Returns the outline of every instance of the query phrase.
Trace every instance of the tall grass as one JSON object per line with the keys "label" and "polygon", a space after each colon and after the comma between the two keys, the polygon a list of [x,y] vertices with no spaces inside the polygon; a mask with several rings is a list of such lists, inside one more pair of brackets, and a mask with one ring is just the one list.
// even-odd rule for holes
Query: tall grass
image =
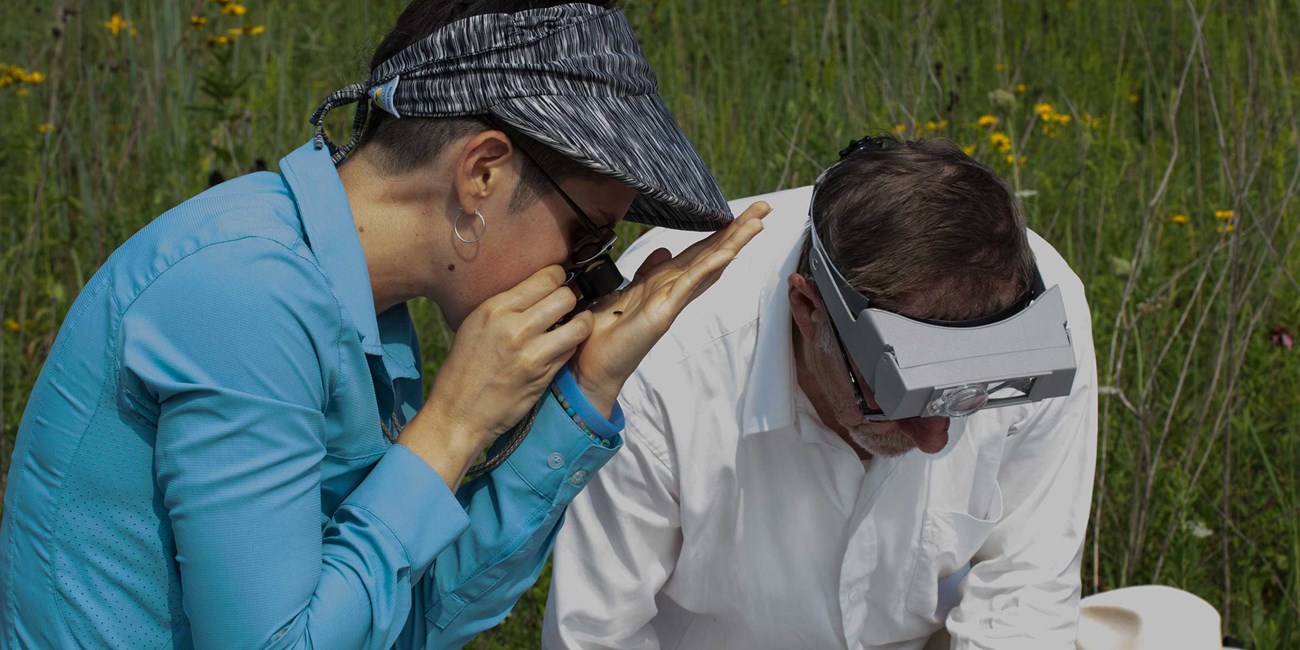
{"label": "tall grass", "polygon": [[[1024,198],[1031,226],[1057,246],[1085,281],[1093,314],[1103,395],[1097,491],[1084,568],[1088,592],[1147,582],[1175,585],[1203,596],[1222,611],[1226,631],[1262,649],[1300,644],[1300,442],[1300,355],[1271,342],[1274,327],[1300,331],[1299,237],[1300,133],[1297,122],[1300,4],[1293,0],[1017,2],[790,0],[628,0],[627,6],[668,102],[731,198],[808,183],[848,140],[874,130],[950,138],[1004,174]],[[118,244],[155,215],[206,187],[213,171],[232,177],[265,160],[270,164],[311,135],[305,119],[327,92],[364,77],[366,56],[399,11],[401,2],[249,2],[245,16],[225,16],[211,3],[8,0],[0,27],[0,61],[43,73],[43,83],[0,87],[0,473],[4,473],[25,400],[64,313],[86,279]],[[543,581],[479,647],[535,647],[545,588]],[[450,341],[434,307],[415,309],[432,373]],[[208,46],[207,37],[243,25],[265,25],[266,33],[241,35],[230,45]],[[104,23],[116,11],[132,25],[114,37]],[[196,13],[211,19],[201,30],[189,26]],[[341,115],[331,129],[342,134],[348,119]]]}

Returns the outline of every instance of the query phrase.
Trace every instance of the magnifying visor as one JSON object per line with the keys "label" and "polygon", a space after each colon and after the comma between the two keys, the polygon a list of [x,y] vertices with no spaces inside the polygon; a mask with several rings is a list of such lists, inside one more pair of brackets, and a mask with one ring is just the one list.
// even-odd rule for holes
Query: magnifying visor
{"label": "magnifying visor", "polygon": [[873,393],[880,409],[870,409],[860,400],[866,419],[878,421],[933,416],[963,417],[984,409],[1015,405],[1068,395],[1077,369],[1060,287],[1046,289],[1035,262],[1031,287],[1016,303],[991,316],[963,321],[946,321],[911,318],[873,307],[871,301],[853,288],[831,262],[812,219],[809,267],[843,351],[862,374]]}

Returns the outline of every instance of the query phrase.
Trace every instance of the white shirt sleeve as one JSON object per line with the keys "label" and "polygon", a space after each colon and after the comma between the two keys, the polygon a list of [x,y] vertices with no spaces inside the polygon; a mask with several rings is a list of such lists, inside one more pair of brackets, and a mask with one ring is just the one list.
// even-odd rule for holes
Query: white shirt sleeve
{"label": "white shirt sleeve", "polygon": [[681,546],[678,493],[664,432],[657,430],[667,419],[646,415],[651,405],[635,388],[635,376],[619,398],[626,420],[624,449],[607,463],[571,505],[554,547],[552,577],[543,632],[543,648],[660,648],[651,621],[657,613],[655,597],[673,571]]}
{"label": "white shirt sleeve", "polygon": [[1009,433],[998,478],[1004,501],[1004,517],[972,560],[973,567],[961,585],[959,605],[951,611],[946,623],[954,650],[993,649],[1075,649],[1081,591],[1080,566],[1092,497],[1097,441],[1097,373],[1090,325],[1085,312],[1070,314],[1078,367],[1070,396],[1044,401]]}

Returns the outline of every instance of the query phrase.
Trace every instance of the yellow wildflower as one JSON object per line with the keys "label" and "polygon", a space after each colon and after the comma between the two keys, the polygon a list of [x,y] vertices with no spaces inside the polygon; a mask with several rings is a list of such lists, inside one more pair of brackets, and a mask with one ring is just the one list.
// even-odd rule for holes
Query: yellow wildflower
{"label": "yellow wildflower", "polygon": [[242,30],[244,34],[253,35],[258,35],[262,34],[266,31],[264,26],[260,25],[256,25],[252,26],[245,26]]}
{"label": "yellow wildflower", "polygon": [[1097,128],[1102,125],[1102,121],[1098,118],[1094,117],[1089,113],[1085,113],[1081,122],[1086,126],[1090,128]]}
{"label": "yellow wildflower", "polygon": [[969,157],[973,157],[976,152],[976,145],[973,144],[962,147],[962,151]]}
{"label": "yellow wildflower", "polygon": [[28,95],[28,90],[25,88],[19,88],[16,92],[16,96],[20,97],[24,97]]}
{"label": "yellow wildflower", "polygon": [[222,3],[221,10],[223,14],[235,16],[242,16],[247,12],[247,8],[243,5],[235,2]]}
{"label": "yellow wildflower", "polygon": [[1050,138],[1054,138],[1059,135],[1059,131],[1057,126],[1053,124],[1047,123],[1042,124],[1042,130],[1043,134]]}
{"label": "yellow wildflower", "polygon": [[1014,87],[1015,93],[1023,93],[1027,91],[1027,86],[1023,83],[1019,83]]}
{"label": "yellow wildflower", "polygon": [[903,135],[906,131],[906,126],[900,123],[895,125],[894,132],[898,135]]}
{"label": "yellow wildflower", "polygon": [[119,36],[122,31],[128,28],[129,23],[123,19],[120,13],[115,13],[103,24],[110,32],[115,37]]}
{"label": "yellow wildflower", "polygon": [[190,24],[192,28],[196,30],[201,29],[208,24],[208,18],[200,15],[192,15],[190,19]]}
{"label": "yellow wildflower", "polygon": [[45,76],[40,72],[34,72],[22,76],[22,82],[32,85],[39,85],[45,81]]}
{"label": "yellow wildflower", "polygon": [[995,116],[986,114],[978,118],[977,124],[981,127],[989,127],[996,126],[999,122],[999,118]]}
{"label": "yellow wildflower", "polygon": [[991,134],[989,139],[991,144],[1000,152],[1005,153],[1010,151],[1012,147],[1010,139],[1004,132],[996,131]]}
{"label": "yellow wildflower", "polygon": [[1054,113],[1054,107],[1049,103],[1039,103],[1034,105],[1033,109],[1040,118],[1045,120],[1050,118]]}
{"label": "yellow wildflower", "polygon": [[1063,124],[1069,124],[1072,120],[1072,116],[1068,114],[1062,113],[1058,113],[1053,115],[1049,118],[1058,123]]}
{"label": "yellow wildflower", "polygon": [[218,36],[213,36],[208,38],[208,45],[227,45],[231,43],[231,38],[223,34]]}
{"label": "yellow wildflower", "polygon": [[227,35],[233,40],[233,39],[237,38],[244,33],[242,29],[238,28],[232,28],[227,31]]}
{"label": "yellow wildflower", "polygon": [[1217,210],[1214,212],[1214,216],[1216,219],[1227,220],[1231,220],[1234,215],[1234,211],[1231,209],[1224,210]]}
{"label": "yellow wildflower", "polygon": [[993,67],[995,71],[1003,71],[1006,69],[1006,65],[1003,63],[995,63]]}
{"label": "yellow wildflower", "polygon": [[39,125],[37,129],[40,134],[44,134],[53,132],[57,130],[56,124],[46,122]]}
{"label": "yellow wildflower", "polygon": [[10,331],[16,332],[22,330],[22,324],[11,318],[6,320],[5,327]]}
{"label": "yellow wildflower", "polygon": [[1005,162],[1009,165],[1024,166],[1027,161],[1027,157],[1023,155],[1017,160],[1015,156],[1011,154],[1007,154],[1005,157]]}
{"label": "yellow wildflower", "polygon": [[1235,225],[1231,224],[1225,224],[1227,225],[1216,226],[1216,233],[1232,233],[1235,229]]}
{"label": "yellow wildflower", "polygon": [[937,131],[947,127],[949,123],[947,119],[941,119],[943,120],[936,121],[930,120],[925,123],[925,131]]}
{"label": "yellow wildflower", "polygon": [[1128,103],[1133,104],[1137,104],[1141,99],[1139,93],[1130,93],[1127,99]]}
{"label": "yellow wildflower", "polygon": [[1170,217],[1171,221],[1178,224],[1184,224],[1189,223],[1190,219],[1188,215],[1179,213],[1180,214],[1175,214]]}

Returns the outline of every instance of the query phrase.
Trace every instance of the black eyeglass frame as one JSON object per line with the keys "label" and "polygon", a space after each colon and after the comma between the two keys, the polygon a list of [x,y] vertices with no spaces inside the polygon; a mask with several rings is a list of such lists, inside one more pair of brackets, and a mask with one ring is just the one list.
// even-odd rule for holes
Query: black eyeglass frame
{"label": "black eyeglass frame", "polygon": [[851,361],[838,330],[831,318],[826,319],[833,334],[845,368],[850,384],[853,389],[858,408],[865,419],[872,422],[881,422],[890,421],[883,410],[871,408],[867,403],[859,383],[856,378]]}
{"label": "black eyeglass frame", "polygon": [[609,254],[617,242],[618,234],[612,226],[598,226],[524,146],[511,130],[507,130],[490,117],[484,115],[483,120],[490,126],[509,135],[515,147],[547,180],[574,212],[588,233],[572,244],[564,285],[570,287],[579,298],[574,309],[556,324],[562,324],[589,307],[598,300],[621,287],[625,280]]}
{"label": "black eyeglass frame", "polygon": [[[537,160],[510,130],[505,129],[492,118],[484,118],[488,124],[512,137],[512,141],[515,147],[551,185],[576,215],[588,233],[571,246],[570,266],[575,270],[609,253],[617,242],[618,235],[612,226],[598,226],[545,168]],[[583,255],[583,249],[588,249],[591,253]]]}

